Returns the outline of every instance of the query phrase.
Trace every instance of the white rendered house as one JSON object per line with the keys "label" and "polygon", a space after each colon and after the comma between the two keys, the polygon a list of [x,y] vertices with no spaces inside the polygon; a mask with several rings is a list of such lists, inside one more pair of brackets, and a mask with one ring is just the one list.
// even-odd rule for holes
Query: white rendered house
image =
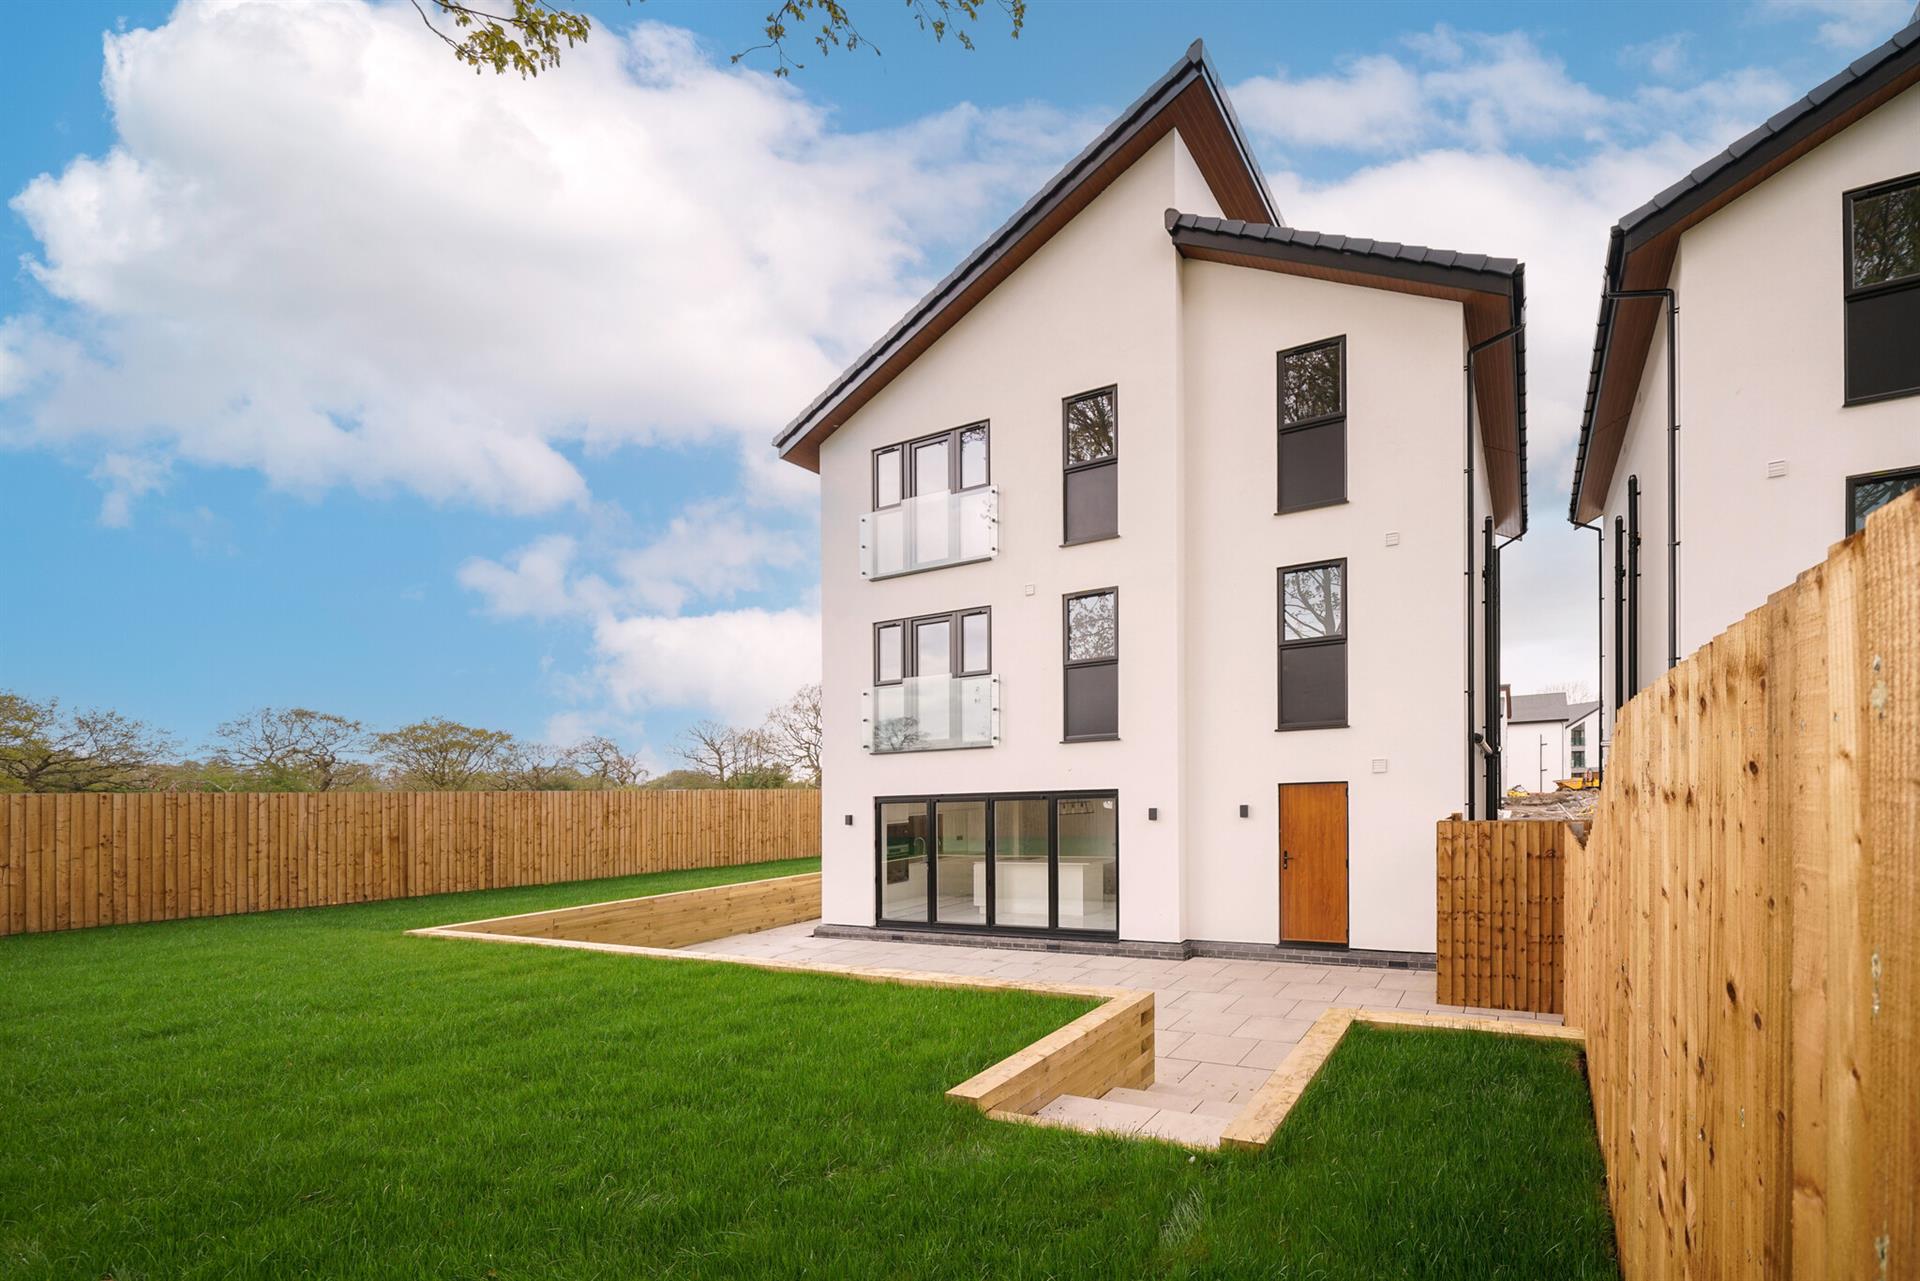
{"label": "white rendered house", "polygon": [[1488,805],[1500,775],[1478,727],[1497,720],[1497,573],[1487,573],[1490,549],[1524,531],[1523,272],[1517,262],[1295,231],[1282,223],[1199,44],[779,435],[782,456],[821,475],[824,730],[824,916],[827,927],[1119,940],[1187,949],[1212,943],[1420,953],[1434,948],[1434,821]]}
{"label": "white rendered house", "polygon": [[1556,781],[1601,768],[1600,749],[1601,702],[1595,701],[1570,702],[1563,692],[1506,696],[1502,765],[1506,788],[1535,792],[1554,792]]}
{"label": "white rendered house", "polygon": [[1608,724],[1622,701],[1817,562],[1876,506],[1920,483],[1920,22],[1916,22],[1627,217],[1613,229],[1569,518],[1598,531],[1602,610],[1600,675]]}

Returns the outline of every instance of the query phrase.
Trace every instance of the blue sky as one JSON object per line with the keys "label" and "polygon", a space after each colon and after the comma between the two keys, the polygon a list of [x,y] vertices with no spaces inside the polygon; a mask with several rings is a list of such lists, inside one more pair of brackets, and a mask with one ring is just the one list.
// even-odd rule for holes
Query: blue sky
{"label": "blue sky", "polygon": [[537,86],[460,73],[404,5],[74,3],[21,6],[0,79],[0,250],[15,267],[0,277],[0,490],[15,543],[0,630],[0,687],[125,710],[199,744],[217,721],[258,705],[306,704],[387,725],[438,713],[540,739],[603,729],[671,763],[673,733],[697,715],[749,719],[811,671],[815,520],[807,476],[768,461],[765,441],[825,380],[1198,36],[1204,38],[1295,225],[1524,257],[1529,261],[1533,532],[1509,560],[1509,672],[1519,685],[1592,678],[1591,542],[1564,525],[1566,477],[1607,225],[1900,25],[1905,0],[1666,4],[1101,5],[1035,0],[1017,43],[989,5],[971,54],[914,32],[894,0],[855,0],[853,13],[883,54],[835,53],[774,84],[765,54],[729,68],[726,55],[755,43],[763,4],[589,3],[604,31]]}

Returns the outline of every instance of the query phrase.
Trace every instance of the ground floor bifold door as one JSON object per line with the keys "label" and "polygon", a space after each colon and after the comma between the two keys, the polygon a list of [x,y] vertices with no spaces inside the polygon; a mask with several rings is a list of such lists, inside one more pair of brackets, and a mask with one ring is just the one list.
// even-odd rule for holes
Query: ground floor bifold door
{"label": "ground floor bifold door", "polygon": [[1279,786],[1280,941],[1346,945],[1348,938],[1348,790],[1345,782],[1286,784]]}
{"label": "ground floor bifold door", "polygon": [[886,798],[877,802],[877,920],[883,924],[1013,932],[1117,935],[1119,884],[1116,793],[1073,792]]}

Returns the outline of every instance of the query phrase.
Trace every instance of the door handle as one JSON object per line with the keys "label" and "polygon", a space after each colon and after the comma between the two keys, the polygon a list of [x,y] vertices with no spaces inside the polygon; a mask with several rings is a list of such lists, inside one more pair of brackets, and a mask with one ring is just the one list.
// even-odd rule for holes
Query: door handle
{"label": "door handle", "polygon": [[1290,852],[1283,848],[1282,853],[1282,868],[1284,872],[1290,865],[1291,857]]}

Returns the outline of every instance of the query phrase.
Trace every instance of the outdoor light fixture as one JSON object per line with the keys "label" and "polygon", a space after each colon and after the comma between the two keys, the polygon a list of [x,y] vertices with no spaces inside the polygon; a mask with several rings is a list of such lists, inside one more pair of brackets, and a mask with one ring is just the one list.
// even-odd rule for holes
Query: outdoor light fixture
{"label": "outdoor light fixture", "polygon": [[1249,806],[1245,804],[1239,805],[1239,817],[1244,818],[1249,817]]}
{"label": "outdoor light fixture", "polygon": [[844,816],[845,825],[850,826],[854,825],[854,816],[849,813]]}
{"label": "outdoor light fixture", "polygon": [[1147,814],[1148,821],[1157,821],[1158,815],[1157,807],[1149,807]]}

